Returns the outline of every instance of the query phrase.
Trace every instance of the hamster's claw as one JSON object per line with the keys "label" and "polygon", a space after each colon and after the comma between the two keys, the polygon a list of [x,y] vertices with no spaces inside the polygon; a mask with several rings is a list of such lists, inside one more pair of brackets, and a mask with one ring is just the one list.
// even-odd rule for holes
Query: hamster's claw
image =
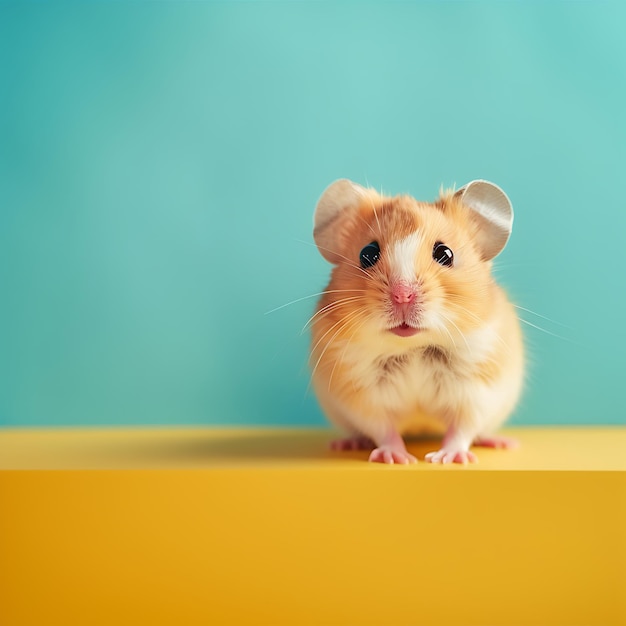
{"label": "hamster's claw", "polygon": [[435,452],[428,453],[425,457],[425,461],[432,463],[439,463],[443,464],[450,463],[458,463],[462,464],[473,463],[477,463],[478,460],[475,454],[468,450],[445,449],[445,448]]}
{"label": "hamster's claw", "polygon": [[372,450],[368,461],[389,464],[412,464],[417,463],[417,458],[410,454],[404,449],[388,446],[382,446]]}
{"label": "hamster's claw", "polygon": [[352,437],[342,438],[331,441],[330,445],[330,449],[336,451],[342,451],[371,450],[374,446],[374,442],[370,439],[364,436],[354,436]]}

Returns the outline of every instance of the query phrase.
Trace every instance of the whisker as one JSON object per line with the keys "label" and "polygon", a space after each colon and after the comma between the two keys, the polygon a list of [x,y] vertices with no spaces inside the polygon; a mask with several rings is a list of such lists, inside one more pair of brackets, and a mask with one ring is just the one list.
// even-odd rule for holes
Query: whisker
{"label": "whisker", "polygon": [[471,349],[467,340],[464,334],[452,320],[451,318],[440,312],[440,315],[450,323],[457,331],[463,340],[468,350],[468,352],[471,352]]}
{"label": "whisker", "polygon": [[441,331],[441,330],[445,331],[448,336],[450,339],[455,350],[457,349],[456,346],[456,342],[455,342],[453,337],[449,330],[446,326],[445,323],[440,323],[434,328],[437,330]]}
{"label": "whisker", "polygon": [[328,290],[305,296],[294,300],[275,308],[268,311],[263,314],[267,315],[282,309],[286,307],[297,303],[314,297],[332,293],[357,292],[361,292],[364,290],[356,289],[343,289],[339,290]]}
{"label": "whisker", "polygon": [[336,368],[339,363],[343,363],[344,358],[348,348],[352,340],[358,331],[362,328],[364,324],[368,322],[373,317],[370,313],[369,315],[365,315],[364,319],[358,324],[346,342],[346,344],[339,358],[340,359],[336,359],[330,374],[328,384],[328,391],[330,392],[333,376]]}
{"label": "whisker", "polygon": [[334,250],[305,241],[297,239],[294,240],[297,242],[316,247],[319,249],[327,251],[345,260],[349,266],[360,271],[364,275],[369,279],[369,274],[362,268],[358,265],[355,264],[353,260],[345,256],[340,254]]}
{"label": "whisker", "polygon": [[325,338],[329,334],[338,326],[349,321],[352,318],[361,313],[361,311],[357,309],[358,310],[353,311],[333,324],[330,328],[326,330],[311,349],[309,353],[314,354],[320,344]]}
{"label": "whisker", "polygon": [[540,318],[567,329],[569,330],[573,330],[572,328],[566,325],[545,316],[537,313],[531,310],[515,304],[513,306],[518,309],[523,311],[534,315]]}
{"label": "whisker", "polygon": [[[451,297],[449,304],[461,310],[466,314],[478,322],[482,325],[484,324],[484,320],[483,320],[478,316],[473,313],[466,308],[455,302]],[[502,345],[508,350],[510,346],[504,340],[499,333],[496,332],[495,335]]]}
{"label": "whisker", "polygon": [[307,389],[307,394],[309,390],[318,367],[326,352],[337,336],[341,333],[344,328],[352,318],[357,317],[362,314],[362,311],[356,310],[335,324],[322,336],[311,350],[311,355],[313,355],[321,342],[336,326],[342,324],[344,325],[339,327],[324,347],[312,371],[310,380]]}
{"label": "whisker", "polygon": [[376,231],[372,228],[371,224],[367,221],[359,214],[357,214],[357,215],[361,222],[365,224],[369,229],[376,239],[377,235]]}
{"label": "whisker", "polygon": [[455,297],[451,294],[448,298],[449,304],[465,312],[469,316],[481,323],[485,323],[480,317],[473,313],[468,309],[457,302]]}
{"label": "whisker", "polygon": [[581,345],[577,342],[547,330],[526,320],[518,315],[518,319],[529,326],[534,328],[549,335],[560,339],[576,345]]}
{"label": "whisker", "polygon": [[[376,208],[376,204],[372,198],[370,198],[370,201],[376,221],[379,231],[380,232],[382,232],[381,224],[380,223],[377,212]],[[381,188],[381,194],[380,194],[382,197],[382,190]]]}
{"label": "whisker", "polygon": [[322,317],[329,313],[336,308],[338,308],[343,305],[346,305],[350,303],[356,302],[362,299],[362,296],[352,296],[354,297],[346,298],[332,302],[326,305],[319,310],[311,316],[302,329],[300,334],[303,334],[315,319],[317,316],[322,315]]}

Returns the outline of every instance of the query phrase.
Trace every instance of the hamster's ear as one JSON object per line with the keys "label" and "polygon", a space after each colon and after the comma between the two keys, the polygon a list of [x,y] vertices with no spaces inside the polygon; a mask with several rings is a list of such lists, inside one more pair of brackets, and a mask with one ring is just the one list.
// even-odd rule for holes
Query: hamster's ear
{"label": "hamster's ear", "polygon": [[493,183],[482,180],[476,180],[466,184],[453,195],[462,201],[464,205],[471,209],[479,225],[479,239],[478,243],[484,260],[490,260],[499,254],[505,246],[511,233],[513,221],[513,210],[510,200],[502,189]]}
{"label": "hamster's ear", "polygon": [[315,242],[322,256],[331,263],[338,264],[342,258],[342,248],[340,239],[346,219],[352,215],[368,192],[365,188],[347,179],[341,179],[334,182],[324,191],[317,204],[314,215],[314,230],[313,234]]}

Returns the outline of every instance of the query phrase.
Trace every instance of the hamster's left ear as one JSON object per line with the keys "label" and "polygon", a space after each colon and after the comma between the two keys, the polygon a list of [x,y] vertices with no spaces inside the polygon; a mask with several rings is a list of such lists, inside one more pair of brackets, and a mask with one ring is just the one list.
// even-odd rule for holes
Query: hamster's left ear
{"label": "hamster's left ear", "polygon": [[359,205],[368,194],[374,193],[347,179],[339,179],[326,188],[317,204],[314,215],[314,239],[322,256],[331,263],[337,264],[343,259],[347,253],[344,249],[345,245],[343,234],[345,224],[358,208]]}
{"label": "hamster's left ear", "polygon": [[479,239],[478,244],[484,260],[490,260],[499,254],[504,248],[511,233],[513,221],[513,210],[510,200],[502,189],[493,183],[482,180],[475,180],[465,185],[453,195],[471,210],[479,226],[478,235]]}

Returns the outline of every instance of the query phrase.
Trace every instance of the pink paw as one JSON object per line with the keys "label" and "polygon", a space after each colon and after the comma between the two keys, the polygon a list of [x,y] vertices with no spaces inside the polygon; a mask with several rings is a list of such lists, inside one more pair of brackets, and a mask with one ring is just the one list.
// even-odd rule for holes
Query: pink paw
{"label": "pink paw", "polygon": [[384,446],[382,446],[373,450],[368,461],[389,464],[412,464],[417,463],[417,459],[406,451],[406,449],[402,449]]}
{"label": "pink paw", "polygon": [[330,443],[330,448],[337,451],[360,450],[371,450],[374,446],[374,442],[369,438],[362,436],[356,436],[345,438],[334,440]]}
{"label": "pink paw", "polygon": [[449,463],[459,463],[463,464],[472,463],[476,463],[478,460],[475,454],[468,450],[448,450],[444,448],[436,452],[428,453],[425,458],[427,462],[444,464]]}
{"label": "pink paw", "polygon": [[490,448],[503,449],[513,449],[519,447],[519,441],[513,438],[495,435],[493,436],[478,437],[474,440],[473,445]]}

